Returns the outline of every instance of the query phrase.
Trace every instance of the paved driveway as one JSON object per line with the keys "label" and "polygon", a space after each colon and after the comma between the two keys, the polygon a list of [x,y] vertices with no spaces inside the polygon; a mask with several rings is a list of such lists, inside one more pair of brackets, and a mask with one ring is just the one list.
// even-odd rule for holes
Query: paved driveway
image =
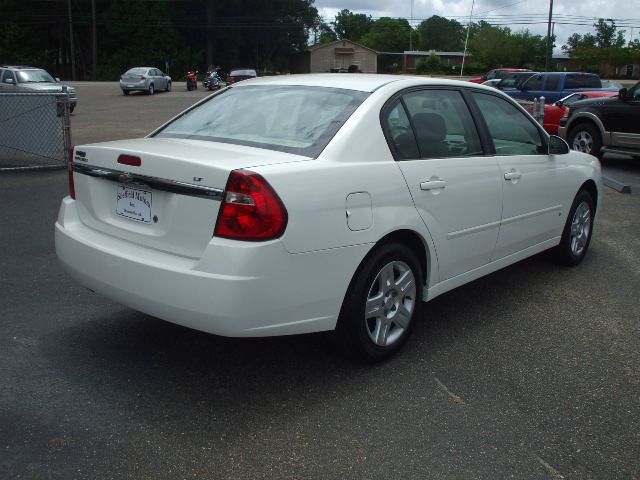
{"label": "paved driveway", "polygon": [[[57,479],[284,479],[613,479],[640,479],[640,303],[640,196],[605,190],[595,238],[585,262],[577,268],[558,267],[541,254],[453,291],[427,304],[408,344],[399,356],[382,365],[364,366],[347,362],[327,347],[323,335],[262,339],[227,339],[182,328],[122,307],[76,285],[60,267],[54,255],[53,226],[58,206],[67,189],[65,171],[0,175],[0,242],[0,478]],[[130,116],[161,123],[166,112],[156,113],[149,105],[178,108],[179,99],[170,107],[172,93],[148,98],[118,97],[118,101],[139,101]],[[108,127],[119,131],[121,122],[90,125],[75,136],[96,137]],[[83,109],[93,101],[83,93]]]}

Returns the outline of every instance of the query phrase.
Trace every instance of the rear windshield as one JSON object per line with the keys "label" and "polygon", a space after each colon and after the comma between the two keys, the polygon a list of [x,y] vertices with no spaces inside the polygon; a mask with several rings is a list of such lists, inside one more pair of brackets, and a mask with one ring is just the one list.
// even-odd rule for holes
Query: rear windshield
{"label": "rear windshield", "polygon": [[146,74],[147,70],[146,68],[133,68],[124,73],[126,74],[124,75],[141,75]]}
{"label": "rear windshield", "polygon": [[186,112],[153,136],[160,137],[196,139],[250,146],[313,157],[317,157],[342,125],[369,94],[365,92],[342,89],[296,86],[247,86],[228,88],[201,104]]}
{"label": "rear windshield", "polygon": [[257,75],[255,70],[234,70],[230,72],[230,76],[257,76]]}
{"label": "rear windshield", "polygon": [[23,83],[55,83],[55,79],[47,72],[44,70],[31,69],[29,70],[20,70],[16,72],[18,78],[18,82]]}

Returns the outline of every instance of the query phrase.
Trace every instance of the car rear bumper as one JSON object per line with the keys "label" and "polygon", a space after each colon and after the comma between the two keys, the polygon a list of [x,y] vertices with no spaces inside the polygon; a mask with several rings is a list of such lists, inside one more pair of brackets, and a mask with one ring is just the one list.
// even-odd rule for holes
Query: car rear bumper
{"label": "car rear bumper", "polygon": [[296,334],[332,330],[335,326],[345,292],[357,265],[369,247],[360,246],[301,254],[289,254],[279,241],[260,243],[238,242],[214,237],[200,259],[177,256],[117,239],[92,229],[83,224],[77,213],[75,201],[68,197],[63,200],[55,228],[56,254],[68,273],[81,284],[92,290],[129,307],[171,322],[218,335],[248,337]]}
{"label": "car rear bumper", "polygon": [[120,81],[120,87],[122,90],[135,91],[144,91],[148,90],[149,82],[146,80],[142,81],[136,82],[126,82]]}

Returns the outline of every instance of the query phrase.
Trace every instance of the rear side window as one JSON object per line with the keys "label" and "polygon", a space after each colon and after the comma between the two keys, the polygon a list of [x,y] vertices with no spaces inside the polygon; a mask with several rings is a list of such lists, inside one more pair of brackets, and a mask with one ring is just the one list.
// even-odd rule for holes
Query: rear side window
{"label": "rear side window", "polygon": [[12,79],[14,78],[12,72],[9,70],[4,70],[2,74],[1,82],[4,84],[7,79]]}
{"label": "rear side window", "polygon": [[[393,139],[399,158],[405,159],[414,158],[427,158],[460,157],[478,155],[483,153],[477,132],[469,111],[460,93],[456,91],[430,90],[409,92],[402,97],[402,102],[390,111],[387,117],[387,129]],[[402,109],[403,103],[406,111]]]}
{"label": "rear side window", "polygon": [[566,89],[587,88],[601,88],[601,82],[599,77],[593,75],[573,74],[569,74],[566,79],[565,86]]}
{"label": "rear side window", "polygon": [[539,131],[529,118],[524,115],[521,111],[509,102],[501,98],[488,94],[473,92],[473,96],[487,124],[497,155],[529,155],[545,153],[544,145]]}

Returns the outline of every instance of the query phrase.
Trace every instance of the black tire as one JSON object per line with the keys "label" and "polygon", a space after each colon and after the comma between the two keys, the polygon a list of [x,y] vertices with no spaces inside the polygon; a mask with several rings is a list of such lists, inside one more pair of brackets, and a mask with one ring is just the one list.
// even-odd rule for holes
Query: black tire
{"label": "black tire", "polygon": [[580,190],[573,201],[562,235],[560,243],[555,250],[556,257],[559,262],[568,266],[573,266],[577,265],[584,259],[591,241],[593,230],[593,222],[595,214],[594,200],[589,192],[585,190]]}
{"label": "black tire", "polygon": [[571,149],[590,154],[599,158],[602,156],[601,150],[602,146],[602,139],[599,131],[593,124],[587,123],[580,123],[571,128],[568,138],[568,142]]}
{"label": "black tire", "polygon": [[170,80],[167,84],[167,86],[165,90],[166,92],[170,92],[171,91],[171,87],[172,87]]}
{"label": "black tire", "polygon": [[124,95],[129,95],[130,93],[130,91],[128,90],[122,90]]}
{"label": "black tire", "polygon": [[191,82],[188,81],[187,84],[187,89],[188,91],[192,91],[193,89]]}
{"label": "black tire", "polygon": [[70,113],[74,113],[73,112],[75,108],[75,105],[70,105],[69,110]]}
{"label": "black tire", "polygon": [[148,94],[150,95],[154,95],[155,91],[154,85],[155,84],[151,83],[148,88]]}
{"label": "black tire", "polygon": [[[406,245],[399,243],[388,243],[377,248],[365,259],[354,275],[344,300],[334,336],[335,343],[346,355],[369,362],[377,362],[387,359],[398,351],[411,333],[421,306],[423,279],[421,264],[415,253]],[[370,309],[367,315],[367,303]],[[386,278],[395,280],[390,282]]]}

